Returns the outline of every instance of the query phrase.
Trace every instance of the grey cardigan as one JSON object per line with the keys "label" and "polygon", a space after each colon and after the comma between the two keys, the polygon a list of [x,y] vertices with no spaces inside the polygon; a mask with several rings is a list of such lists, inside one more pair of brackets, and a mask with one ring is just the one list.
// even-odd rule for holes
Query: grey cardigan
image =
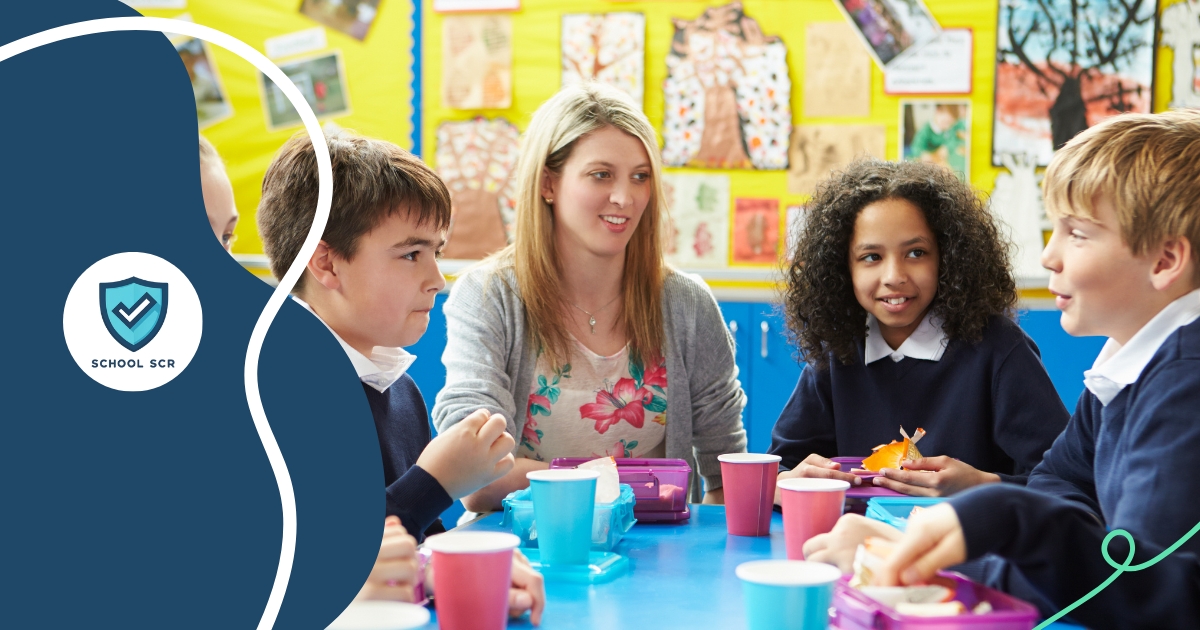
{"label": "grey cardigan", "polygon": [[[666,457],[686,459],[710,491],[722,486],[718,454],[746,451],[747,441],[741,418],[746,399],[738,380],[734,346],[712,292],[699,277],[672,270],[665,279],[662,304],[666,337],[665,359],[669,382],[666,431]],[[467,272],[456,281],[444,306],[448,339],[442,359],[447,371],[446,386],[438,393],[432,413],[434,424],[440,432],[482,407],[505,416],[510,434],[520,441],[526,419],[525,406],[532,387],[537,351],[527,340],[524,310],[512,268],[486,263]]]}

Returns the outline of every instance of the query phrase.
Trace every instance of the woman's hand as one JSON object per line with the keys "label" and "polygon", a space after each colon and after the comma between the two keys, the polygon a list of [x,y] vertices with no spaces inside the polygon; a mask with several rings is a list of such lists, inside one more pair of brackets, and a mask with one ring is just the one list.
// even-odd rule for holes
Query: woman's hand
{"label": "woman's hand", "polygon": [[869,536],[883,538],[894,541],[900,540],[903,534],[900,530],[881,522],[853,513],[842,515],[830,532],[812,537],[803,545],[804,559],[808,561],[821,562],[837,566],[843,574],[852,572],[852,564],[857,547]]}
{"label": "woman's hand", "polygon": [[880,471],[881,476],[874,478],[874,484],[908,495],[929,497],[948,496],[977,485],[1000,482],[999,476],[992,473],[986,473],[956,459],[945,456],[921,458],[902,462],[905,470],[885,468]]}
{"label": "woman's hand", "polygon": [[418,564],[415,539],[407,533],[397,516],[388,516],[385,520],[385,526],[379,554],[365,584],[355,598],[357,600],[389,600],[407,602],[414,602],[414,585],[417,578]]}
{"label": "woman's hand", "polygon": [[[860,477],[852,473],[841,471],[841,464],[816,454],[811,454],[792,470],[779,473],[777,481],[785,479],[802,477],[809,478],[826,478],[846,481],[853,486],[860,486],[862,481]],[[781,505],[781,491],[776,487],[774,501],[775,505]]]}
{"label": "woman's hand", "polygon": [[717,488],[715,489],[704,493],[702,500],[702,504],[713,505],[724,505],[724,499],[723,488]]}
{"label": "woman's hand", "polygon": [[956,512],[950,504],[939,504],[913,515],[908,521],[907,527],[896,548],[875,574],[874,583],[879,586],[890,586],[919,584],[931,579],[940,569],[963,563],[967,560],[964,534]]}

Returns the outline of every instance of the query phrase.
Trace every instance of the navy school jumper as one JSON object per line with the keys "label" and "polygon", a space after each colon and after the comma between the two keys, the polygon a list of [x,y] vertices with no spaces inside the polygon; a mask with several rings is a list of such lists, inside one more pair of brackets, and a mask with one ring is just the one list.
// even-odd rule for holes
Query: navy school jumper
{"label": "navy school jumper", "polygon": [[974,344],[951,339],[940,361],[907,358],[895,363],[889,356],[864,366],[864,345],[860,341],[857,359],[849,366],[832,357],[828,371],[805,367],[793,393],[775,425],[770,453],[782,456],[781,468],[792,469],[813,452],[824,457],[870,455],[874,446],[901,439],[900,426],[911,436],[919,426],[928,433],[917,445],[923,456],[952,456],[982,471],[996,473],[1004,481],[1022,484],[1067,423],[1069,415],[1042,364],[1036,344],[1015,323],[1005,317],[993,316],[985,327],[982,340]]}

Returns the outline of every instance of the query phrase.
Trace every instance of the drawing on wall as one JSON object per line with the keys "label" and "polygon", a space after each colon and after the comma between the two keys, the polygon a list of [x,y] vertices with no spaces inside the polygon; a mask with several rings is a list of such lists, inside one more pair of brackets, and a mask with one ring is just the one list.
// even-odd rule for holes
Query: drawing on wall
{"label": "drawing on wall", "polygon": [[965,100],[955,101],[922,101],[901,101],[900,139],[902,159],[938,164],[955,172],[964,182],[969,181],[970,131],[970,102]]}
{"label": "drawing on wall", "polygon": [[735,263],[764,264],[773,264],[778,261],[780,216],[778,199],[760,198],[737,198],[735,202],[734,229],[733,237],[734,243],[733,259]]}
{"label": "drawing on wall", "polygon": [[505,109],[511,107],[512,93],[511,81],[512,69],[512,19],[506,15],[471,15],[467,16],[447,16],[442,23],[443,52],[442,61],[442,97],[444,105],[451,109]]}
{"label": "drawing on wall", "polygon": [[886,127],[882,125],[798,125],[793,134],[788,180],[788,192],[796,194],[811,195],[820,181],[824,179],[833,171],[842,168],[857,158],[867,156],[885,159],[886,139]]}
{"label": "drawing on wall", "polygon": [[711,7],[693,21],[674,17],[674,38],[667,59],[668,74],[664,82],[664,138],[663,159],[667,166],[692,166],[714,168],[785,169],[788,162],[787,145],[791,130],[790,87],[785,44],[778,36],[765,35],[755,20],[744,13],[739,1],[722,6]]}
{"label": "drawing on wall", "polygon": [[[349,114],[349,104],[340,52],[329,53],[279,64],[280,69],[291,79],[319,118]],[[259,73],[260,86],[264,94],[263,100],[267,115],[268,127],[272,131],[301,124],[299,114],[277,86],[263,74]]]}
{"label": "drawing on wall", "polygon": [[998,32],[992,163],[1001,166],[1000,156],[1005,153],[1034,155],[1038,166],[1047,166],[1054,150],[1083,130],[1114,114],[1151,111],[1156,2],[1145,0],[1000,0]]}
{"label": "drawing on wall", "polygon": [[865,117],[870,115],[871,68],[871,58],[863,49],[851,27],[843,22],[811,23],[807,25],[805,45],[805,64],[803,90],[803,108],[805,117],[839,116]]}
{"label": "drawing on wall", "polygon": [[367,35],[377,14],[380,0],[303,0],[300,9],[301,13],[322,24],[362,41]]}
{"label": "drawing on wall", "polygon": [[992,211],[1010,228],[1012,240],[1017,250],[1013,258],[1014,271],[1018,277],[1025,279],[1048,279],[1049,272],[1041,265],[1041,254],[1044,247],[1043,226],[1047,223],[1040,182],[1041,176],[1036,171],[1036,163],[1032,155],[1001,154],[1002,165],[1010,172],[997,175],[995,186],[989,201]]}
{"label": "drawing on wall", "polygon": [[203,129],[232,116],[233,112],[205,41],[191,37],[175,40],[174,44],[188,73],[194,93],[199,128]]}
{"label": "drawing on wall", "polygon": [[938,37],[903,58],[888,64],[884,77],[884,92],[889,95],[910,94],[970,94],[973,90],[974,32],[968,28],[943,28]]}
{"label": "drawing on wall", "polygon": [[516,126],[501,118],[490,120],[480,117],[469,121],[441,123],[438,128],[435,158],[437,172],[451,192],[452,215],[443,256],[454,259],[480,259],[506,246],[512,240],[516,201],[514,172],[517,164],[519,133]]}
{"label": "drawing on wall", "polygon": [[1163,9],[1161,17],[1161,42],[1163,46],[1172,49],[1174,59],[1172,65],[1172,89],[1169,107],[1174,108],[1200,107],[1200,0],[1181,0]]}
{"label": "drawing on wall", "polygon": [[562,82],[564,86],[591,80],[614,86],[630,95],[639,108],[643,106],[645,55],[645,17],[642,13],[618,12],[602,14],[563,14],[562,19]]}
{"label": "drawing on wall", "polygon": [[665,190],[669,212],[664,254],[667,260],[676,266],[691,268],[713,268],[726,267],[728,263],[728,240],[730,200],[730,178],[725,175],[669,174],[663,176]]}
{"label": "drawing on wall", "polygon": [[938,36],[939,26],[921,0],[834,0],[836,4],[854,28],[857,34],[876,63],[883,69],[894,59],[902,58]]}

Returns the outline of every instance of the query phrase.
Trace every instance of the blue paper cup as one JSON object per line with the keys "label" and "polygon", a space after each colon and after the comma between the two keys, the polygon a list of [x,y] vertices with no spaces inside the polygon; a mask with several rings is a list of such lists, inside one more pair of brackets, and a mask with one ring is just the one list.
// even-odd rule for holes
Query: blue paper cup
{"label": "blue paper cup", "polygon": [[792,560],[763,560],[743,563],[736,568],[736,575],[742,582],[749,630],[825,630],[829,624],[829,611],[835,583],[842,575],[837,568],[829,564]]}
{"label": "blue paper cup", "polygon": [[567,469],[549,469],[526,473],[531,485],[540,561],[544,565],[587,565],[591,544],[596,486],[599,473],[593,470]]}

